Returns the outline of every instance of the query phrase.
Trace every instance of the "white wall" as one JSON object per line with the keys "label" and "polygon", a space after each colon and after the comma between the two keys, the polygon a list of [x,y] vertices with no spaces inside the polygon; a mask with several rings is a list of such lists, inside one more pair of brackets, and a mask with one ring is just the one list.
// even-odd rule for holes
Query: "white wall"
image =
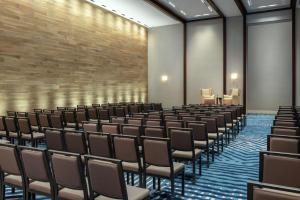
{"label": "white wall", "polygon": [[292,22],[286,20],[286,16],[283,12],[284,15],[276,16],[267,16],[267,19],[274,19],[275,21],[264,23],[261,15],[257,22],[254,16],[248,20],[248,52],[247,75],[247,108],[251,111],[275,111],[279,105],[292,105],[292,62],[291,58],[292,50],[292,41],[291,37],[292,33]]}
{"label": "white wall", "polygon": [[[161,102],[164,107],[170,107],[176,105],[183,105],[183,25],[181,24],[174,25],[151,28],[148,31],[148,96],[149,102]],[[162,75],[168,75],[168,82],[162,82],[161,80]]]}
{"label": "white wall", "polygon": [[297,64],[296,75],[297,73],[296,84],[297,84],[296,87],[297,87],[296,90],[297,94],[296,95],[296,105],[299,106],[300,106],[300,9],[299,7],[296,11],[296,48]]}
{"label": "white wall", "polygon": [[222,95],[223,93],[223,24],[221,18],[216,20],[209,20],[205,21],[195,22],[188,23],[187,28],[187,103],[200,103],[200,88],[213,88],[215,94]]}
{"label": "white wall", "polygon": [[[226,73],[227,79],[227,92],[232,88],[239,88],[240,90],[240,104],[243,104],[243,18],[244,17],[241,16],[237,17],[233,17],[227,18],[227,75]],[[238,75],[238,79],[236,80],[231,80],[231,73],[237,73]]]}

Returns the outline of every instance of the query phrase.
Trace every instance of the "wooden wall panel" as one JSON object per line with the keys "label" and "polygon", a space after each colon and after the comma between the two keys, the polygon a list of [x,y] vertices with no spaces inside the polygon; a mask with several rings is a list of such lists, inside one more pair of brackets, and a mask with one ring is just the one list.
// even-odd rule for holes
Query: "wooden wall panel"
{"label": "wooden wall panel", "polygon": [[79,104],[86,104],[122,101],[147,101],[147,29],[127,20],[101,9],[83,0],[0,0],[0,114],[4,114],[7,110],[28,111],[34,108],[54,108],[58,106],[73,106]]}

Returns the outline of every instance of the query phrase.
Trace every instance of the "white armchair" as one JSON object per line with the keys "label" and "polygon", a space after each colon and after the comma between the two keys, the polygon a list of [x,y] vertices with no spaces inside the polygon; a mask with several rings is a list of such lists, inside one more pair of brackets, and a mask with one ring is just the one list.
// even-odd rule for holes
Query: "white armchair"
{"label": "white armchair", "polygon": [[215,104],[215,94],[214,96],[212,88],[207,88],[209,89],[201,89],[201,103],[204,104]]}
{"label": "white armchair", "polygon": [[240,103],[240,90],[237,88],[233,88],[230,90],[230,94],[228,95],[224,95],[223,98],[223,104],[226,105],[239,105]]}

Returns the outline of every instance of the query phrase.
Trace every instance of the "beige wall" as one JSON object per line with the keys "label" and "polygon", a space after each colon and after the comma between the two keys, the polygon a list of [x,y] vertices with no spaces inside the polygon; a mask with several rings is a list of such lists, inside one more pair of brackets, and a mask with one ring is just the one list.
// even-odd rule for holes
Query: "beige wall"
{"label": "beige wall", "polygon": [[[175,25],[165,26],[153,28],[149,28],[148,47],[148,81],[149,101],[154,102],[162,102],[164,107],[171,107],[176,105],[178,106],[183,104],[183,24],[177,24]],[[161,75],[168,75],[168,81],[164,82],[161,81]]]}
{"label": "beige wall", "polygon": [[223,94],[223,23],[221,18],[216,20],[211,20],[195,22],[188,23],[187,28],[187,103],[200,103],[200,88],[213,88],[214,93],[219,96]]}
{"label": "beige wall", "polygon": [[147,29],[101,9],[83,0],[53,0],[49,1],[39,0],[0,0],[0,114],[4,114],[7,110],[28,111],[34,108],[53,108],[57,106],[73,106],[79,104],[86,104],[121,101],[147,101]]}

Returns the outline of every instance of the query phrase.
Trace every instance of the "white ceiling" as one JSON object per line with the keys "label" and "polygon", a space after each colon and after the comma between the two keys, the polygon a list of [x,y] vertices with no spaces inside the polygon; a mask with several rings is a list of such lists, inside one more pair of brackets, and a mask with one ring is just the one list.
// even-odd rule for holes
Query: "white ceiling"
{"label": "white ceiling", "polygon": [[242,1],[248,12],[262,11],[275,9],[284,8],[290,7],[291,0],[242,0]]}
{"label": "white ceiling", "polygon": [[168,7],[169,9],[174,11],[178,15],[187,20],[192,20],[196,19],[209,18],[219,16],[207,2],[206,0],[158,0],[159,3],[164,5]]}
{"label": "white ceiling", "polygon": [[226,17],[241,16],[241,13],[234,0],[214,0],[214,1],[217,6],[222,12]]}
{"label": "white ceiling", "polygon": [[140,24],[147,27],[153,27],[169,25],[173,24],[180,23],[180,22],[165,14],[159,10],[143,0],[85,0],[87,1],[97,5],[107,10],[115,13],[130,20]]}

